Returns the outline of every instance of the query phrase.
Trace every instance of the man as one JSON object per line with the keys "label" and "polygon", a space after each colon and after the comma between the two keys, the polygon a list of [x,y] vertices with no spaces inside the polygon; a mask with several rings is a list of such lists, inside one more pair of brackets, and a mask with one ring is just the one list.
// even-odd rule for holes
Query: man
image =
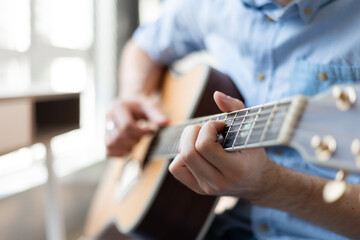
{"label": "man", "polygon": [[[240,90],[248,107],[268,102],[297,94],[314,95],[338,83],[360,82],[360,32],[357,25],[360,20],[360,0],[300,0],[294,1],[276,0],[170,0],[165,3],[163,14],[155,23],[139,28],[125,48],[122,60],[120,98],[106,117],[115,123],[117,130],[106,133],[107,155],[112,156],[121,156],[129,152],[139,138],[152,130],[135,124],[138,119],[146,119],[163,127],[168,121],[151,98],[158,85],[158,80],[164,65],[168,65],[192,52],[206,49],[215,59],[219,70],[229,75]],[[215,138],[224,126],[223,122],[210,121],[202,126],[190,126],[184,130],[180,142],[179,153],[170,166],[170,172],[180,181],[199,194],[228,195],[247,200],[253,204],[248,207],[237,206],[229,218],[238,216],[250,225],[251,231],[257,239],[360,239],[360,203],[358,198],[360,178],[355,176],[346,179],[352,183],[352,191],[331,205],[325,204],[322,198],[322,189],[328,178],[334,178],[335,171],[317,167],[305,162],[296,151],[283,147],[247,150],[236,152],[225,152]],[[224,239],[235,229],[247,230],[241,221],[224,219],[224,221],[215,221],[210,231],[214,235],[209,237]],[[226,112],[244,108],[241,102],[218,92],[214,95],[214,99],[221,110]]]}

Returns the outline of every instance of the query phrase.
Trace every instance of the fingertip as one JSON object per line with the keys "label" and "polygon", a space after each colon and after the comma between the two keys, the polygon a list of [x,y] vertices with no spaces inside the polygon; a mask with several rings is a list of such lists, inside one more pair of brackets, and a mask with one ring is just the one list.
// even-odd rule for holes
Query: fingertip
{"label": "fingertip", "polygon": [[167,124],[169,120],[167,116],[159,109],[156,107],[154,107],[154,108],[151,115],[152,119],[150,120],[152,120],[158,124],[161,125]]}
{"label": "fingertip", "polygon": [[227,102],[228,98],[226,97],[228,96],[223,93],[219,91],[215,91],[213,96],[215,101],[220,101]]}
{"label": "fingertip", "polygon": [[226,125],[226,122],[224,121],[217,121],[217,123],[219,127],[218,129],[222,130]]}
{"label": "fingertip", "polygon": [[168,167],[168,169],[172,175],[173,173],[174,177],[176,173],[176,168],[179,164],[179,159],[180,155],[178,153],[173,160],[171,162]]}
{"label": "fingertip", "polygon": [[170,120],[169,119],[167,116],[164,115],[160,118],[159,119],[157,123],[158,125],[162,127],[163,126],[164,126],[168,125]]}
{"label": "fingertip", "polygon": [[225,121],[211,121],[207,124],[211,124],[209,126],[211,125],[215,128],[217,132],[221,132],[221,131],[225,126],[226,125]]}

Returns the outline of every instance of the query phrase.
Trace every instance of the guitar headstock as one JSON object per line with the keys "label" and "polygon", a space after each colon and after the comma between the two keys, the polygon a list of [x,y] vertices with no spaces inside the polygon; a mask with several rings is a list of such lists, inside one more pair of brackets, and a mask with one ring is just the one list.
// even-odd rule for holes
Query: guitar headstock
{"label": "guitar headstock", "polygon": [[355,172],[360,173],[360,84],[354,84],[350,85],[342,85],[336,86],[329,90],[316,96],[308,98],[308,102],[300,118],[293,135],[290,145],[299,151],[306,160],[314,164],[343,170],[349,172]]}

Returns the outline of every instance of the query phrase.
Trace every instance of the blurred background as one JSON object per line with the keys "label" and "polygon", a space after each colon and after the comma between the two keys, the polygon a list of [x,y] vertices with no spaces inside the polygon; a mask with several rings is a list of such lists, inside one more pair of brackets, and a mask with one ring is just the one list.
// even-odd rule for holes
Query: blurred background
{"label": "blurred background", "polygon": [[[34,101],[34,94],[44,95],[44,89],[57,96],[61,93],[79,94],[79,125],[74,129],[50,136],[47,144],[35,138],[8,150],[0,151],[0,240],[15,239],[58,239],[55,235],[48,232],[55,226],[49,226],[49,214],[46,210],[47,198],[49,194],[47,188],[48,176],[54,174],[56,178],[55,185],[61,217],[57,216],[62,221],[61,234],[63,239],[78,239],[81,235],[86,219],[87,212],[95,190],[106,165],[104,150],[104,116],[117,94],[117,82],[119,58],[123,46],[138,25],[153,21],[161,10],[160,0],[0,0],[0,147],[22,138],[21,123],[28,124],[33,130],[33,116],[27,118],[22,110],[16,119],[7,121],[8,112],[12,112],[11,100],[24,98]],[[52,152],[51,174],[47,160],[49,148]],[[31,104],[29,112],[35,111]]]}

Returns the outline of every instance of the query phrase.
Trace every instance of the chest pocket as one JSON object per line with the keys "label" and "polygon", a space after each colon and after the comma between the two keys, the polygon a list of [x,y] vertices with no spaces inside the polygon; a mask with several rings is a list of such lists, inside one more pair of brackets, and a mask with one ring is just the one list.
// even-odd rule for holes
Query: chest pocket
{"label": "chest pocket", "polygon": [[342,84],[360,82],[360,66],[350,65],[321,64],[316,64],[312,63],[302,60],[297,60],[292,73],[291,78],[291,82],[290,91],[291,95],[299,94],[303,94],[309,96],[314,95],[325,90],[331,86],[337,84]]}

